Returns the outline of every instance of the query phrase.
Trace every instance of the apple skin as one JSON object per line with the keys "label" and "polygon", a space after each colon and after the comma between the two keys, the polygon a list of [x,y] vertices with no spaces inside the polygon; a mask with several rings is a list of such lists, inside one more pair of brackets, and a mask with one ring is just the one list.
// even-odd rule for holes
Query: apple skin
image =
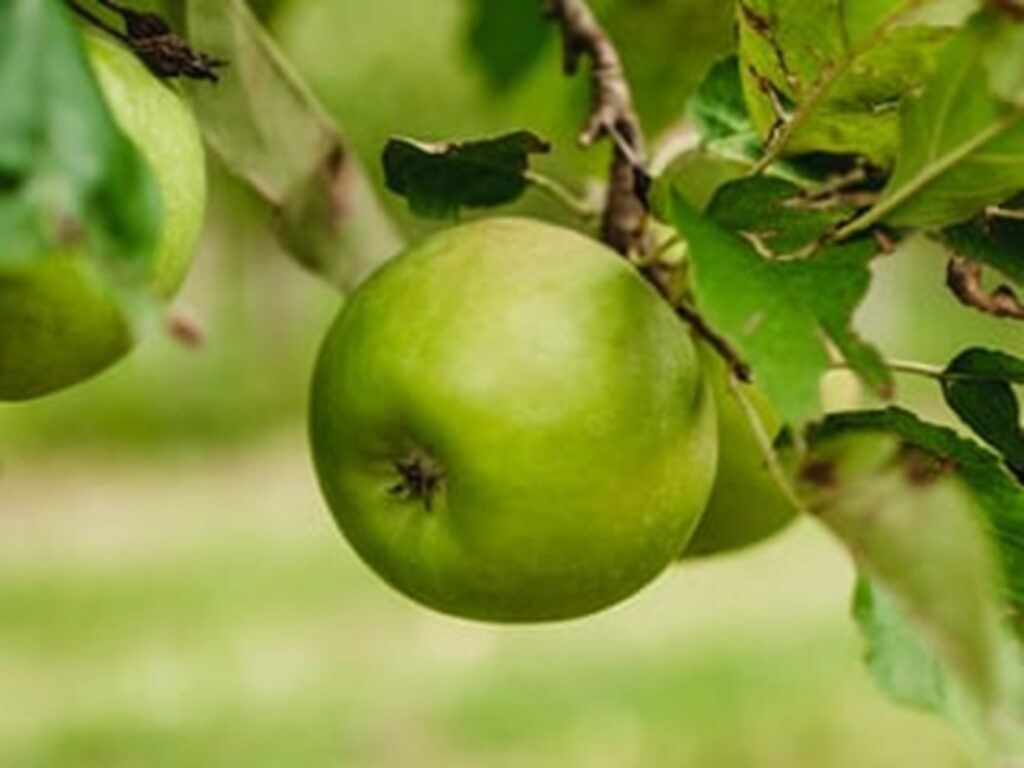
{"label": "apple skin", "polygon": [[[15,401],[34,398],[74,385],[101,372],[123,357],[133,346],[132,332],[116,296],[81,247],[47,255],[0,274],[0,400]],[[98,35],[86,33],[84,40],[89,59],[117,123],[143,154],[153,172],[161,197],[162,219],[150,287],[160,299],[168,300],[177,292],[191,262],[202,223],[206,186],[203,148],[195,120],[180,98],[150,73],[127,49]]]}
{"label": "apple skin", "polygon": [[[797,511],[769,470],[760,444],[743,406],[729,385],[726,365],[717,354],[702,342],[698,346],[703,366],[711,383],[716,408],[719,440],[719,455],[716,475],[710,500],[696,532],[683,551],[683,558],[720,554],[745,548],[760,542],[785,528],[797,515]],[[773,439],[783,425],[767,399],[752,385],[740,384],[747,399],[759,417],[767,435]]]}
{"label": "apple skin", "polygon": [[[487,219],[438,233],[388,263],[357,291],[327,335],[314,377],[310,416],[312,450],[322,490],[343,533],[366,563],[401,593],[445,613],[494,622],[548,621],[585,615],[621,601],[652,580],[672,561],[693,532],[710,492],[717,452],[714,408],[691,337],[669,308],[624,260],[602,245],[574,232],[527,219]],[[434,493],[416,496],[401,463],[435,479]]]}

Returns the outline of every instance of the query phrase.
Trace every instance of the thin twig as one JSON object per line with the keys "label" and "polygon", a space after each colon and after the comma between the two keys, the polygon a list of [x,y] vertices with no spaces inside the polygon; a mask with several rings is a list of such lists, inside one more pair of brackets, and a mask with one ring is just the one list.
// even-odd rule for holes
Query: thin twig
{"label": "thin twig", "polygon": [[565,74],[572,76],[578,71],[581,59],[586,56],[591,62],[592,103],[591,112],[580,136],[580,143],[587,147],[602,138],[610,138],[615,146],[609,182],[608,195],[602,219],[601,238],[622,254],[642,252],[648,248],[645,235],[648,211],[643,199],[643,187],[649,180],[644,170],[645,152],[643,133],[621,59],[614,45],[585,0],[546,0],[547,17],[559,24],[562,33]]}
{"label": "thin twig", "polygon": [[991,291],[986,290],[982,285],[983,267],[977,263],[955,256],[950,259],[947,269],[947,285],[959,301],[966,306],[974,308],[997,317],[1024,320],[1024,306],[1011,287],[1004,284]]}
{"label": "thin twig", "polygon": [[219,81],[218,70],[228,63],[188,47],[186,42],[173,31],[168,23],[158,14],[138,11],[113,0],[97,0],[100,5],[121,17],[126,29],[122,32],[82,6],[75,0],[67,0],[69,7],[89,23],[127,45],[156,76],[168,79],[182,77],[197,80]]}
{"label": "thin twig", "polygon": [[740,357],[728,341],[711,329],[701,315],[692,307],[684,302],[680,302],[675,308],[676,313],[692,327],[697,334],[713,348],[729,367],[731,375],[745,383],[750,383],[752,379],[752,373],[750,368]]}
{"label": "thin twig", "polygon": [[87,9],[74,0],[65,0],[72,11],[94,27],[123,42],[130,45],[130,41],[128,36]]}

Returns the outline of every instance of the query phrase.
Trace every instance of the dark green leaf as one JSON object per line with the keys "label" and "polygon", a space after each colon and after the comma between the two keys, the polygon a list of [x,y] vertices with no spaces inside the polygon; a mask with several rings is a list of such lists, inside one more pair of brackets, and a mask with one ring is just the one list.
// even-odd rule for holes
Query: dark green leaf
{"label": "dark green leaf", "polygon": [[745,103],[738,57],[731,56],[714,64],[688,102],[688,112],[701,134],[703,144],[714,154],[729,158],[749,160],[755,160],[761,155],[761,140],[752,122]]}
{"label": "dark green leaf", "polygon": [[874,243],[866,241],[824,249],[807,258],[778,260],[766,258],[746,239],[709,216],[702,216],[677,193],[672,202],[672,220],[687,243],[692,270],[691,288],[698,308],[714,329],[725,336],[751,366],[762,390],[788,421],[802,421],[819,411],[819,380],[830,364],[825,341],[830,337],[860,374],[873,387],[885,393],[889,387],[889,374],[877,353],[858,339],[850,327],[851,316],[869,287],[868,263],[875,254]]}
{"label": "dark green leaf", "polygon": [[947,403],[978,436],[1001,453],[1009,465],[1020,475],[1024,475],[1024,433],[1021,429],[1019,402],[1011,384],[1024,384],[1024,360],[1002,352],[973,347],[957,355],[946,368],[942,383],[942,390]]}
{"label": "dark green leaf", "polygon": [[441,218],[456,216],[462,207],[492,207],[512,202],[522,195],[529,183],[526,175],[530,155],[549,152],[549,144],[528,131],[518,131],[495,138],[477,141],[429,144],[402,138],[391,139],[384,150],[383,161],[387,186],[392,191],[405,197],[413,211],[420,215]]}
{"label": "dark green leaf", "polygon": [[[964,223],[943,230],[943,237],[949,247],[960,256],[994,268],[1020,285],[1024,285],[1024,220],[982,215]],[[1024,201],[1018,202],[1024,206]]]}
{"label": "dark green leaf", "polygon": [[540,2],[524,2],[520,0],[472,0],[473,14],[468,30],[468,45],[473,58],[477,61],[491,86],[498,89],[507,88],[517,83],[534,65],[548,43],[554,39],[554,27],[544,19]]}
{"label": "dark green leaf", "polygon": [[243,181],[274,210],[280,242],[298,262],[340,287],[352,287],[401,247],[401,240],[383,210],[356,157],[346,147],[335,125],[282,55],[243,0],[190,0],[185,4],[190,43],[202,51],[229,62],[217,87],[191,83],[187,89],[206,142],[234,175]]}
{"label": "dark green leaf", "polygon": [[775,255],[791,254],[812,244],[835,225],[849,217],[853,209],[839,204],[826,208],[807,197],[799,186],[783,179],[759,176],[729,182],[719,188],[708,210],[708,215],[727,228],[755,239]]}
{"label": "dark green leaf", "polygon": [[116,125],[90,69],[78,35],[63,3],[53,0],[9,0],[0,7],[0,145],[0,263],[46,257],[58,249],[83,243],[88,257],[97,259],[110,274],[124,275],[141,285],[153,259],[159,222],[159,196],[143,158]]}

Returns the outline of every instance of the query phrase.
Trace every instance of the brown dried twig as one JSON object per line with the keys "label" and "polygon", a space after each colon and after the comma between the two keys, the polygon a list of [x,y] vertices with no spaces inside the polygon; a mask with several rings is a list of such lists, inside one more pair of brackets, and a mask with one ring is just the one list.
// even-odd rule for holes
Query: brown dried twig
{"label": "brown dried twig", "polygon": [[955,256],[950,259],[947,268],[947,285],[959,301],[964,305],[998,317],[1024,320],[1024,306],[1011,287],[1004,284],[991,291],[986,290],[982,285],[983,267],[977,263]]}
{"label": "brown dried twig", "polygon": [[753,377],[750,367],[744,362],[726,339],[718,334],[708,325],[700,314],[687,303],[681,302],[675,306],[676,313],[691,326],[698,335],[713,348],[718,355],[725,361],[735,379],[744,383],[752,383]]}
{"label": "brown dried twig", "polygon": [[643,133],[621,59],[614,45],[585,0],[547,0],[547,16],[560,25],[563,40],[564,68],[567,75],[573,75],[578,71],[581,59],[585,56],[591,60],[592,104],[591,112],[580,137],[580,142],[586,147],[605,137],[610,138],[615,146],[610,176],[608,195],[602,218],[601,238],[622,254],[645,252],[649,245],[645,236],[648,211],[644,201],[645,187],[650,181],[643,167],[646,159]]}
{"label": "brown dried twig", "polygon": [[225,62],[193,49],[173,31],[167,22],[157,14],[137,11],[112,0],[96,0],[100,5],[121,17],[125,27],[124,31],[119,30],[74,0],[66,0],[73,11],[92,25],[126,44],[156,76],[167,79],[180,77],[217,82],[219,78],[218,69],[227,66]]}

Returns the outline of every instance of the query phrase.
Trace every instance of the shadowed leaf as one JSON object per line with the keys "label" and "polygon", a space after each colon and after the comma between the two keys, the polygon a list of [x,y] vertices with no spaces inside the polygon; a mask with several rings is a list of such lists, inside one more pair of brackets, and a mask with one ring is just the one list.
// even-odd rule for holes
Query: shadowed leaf
{"label": "shadowed leaf", "polygon": [[390,190],[406,198],[411,209],[419,215],[440,218],[455,217],[463,207],[493,207],[513,202],[524,193],[529,183],[526,175],[530,155],[549,152],[549,144],[528,131],[518,131],[495,138],[477,141],[438,143],[425,143],[403,138],[392,138],[386,146],[383,155],[386,183]]}

